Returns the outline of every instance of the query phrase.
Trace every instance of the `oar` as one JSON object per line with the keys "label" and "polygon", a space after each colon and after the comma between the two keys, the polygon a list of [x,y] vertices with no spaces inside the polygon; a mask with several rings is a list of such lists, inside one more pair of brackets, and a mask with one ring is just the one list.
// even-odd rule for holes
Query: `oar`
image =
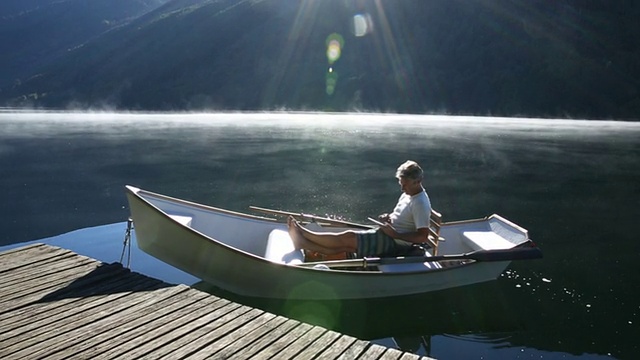
{"label": "oar", "polygon": [[301,213],[297,213],[285,211],[269,209],[255,206],[248,207],[253,210],[265,213],[286,216],[290,216],[307,219],[314,221],[319,221],[328,223],[334,225],[342,225],[359,228],[369,229],[374,227],[366,225],[357,223],[334,219],[323,217],[318,216],[310,214]]}
{"label": "oar", "polygon": [[358,259],[340,260],[336,260],[320,262],[310,262],[299,264],[296,266],[307,267],[313,267],[317,265],[324,265],[330,267],[365,267],[369,265],[397,264],[408,263],[414,263],[433,262],[447,260],[466,260],[485,261],[489,262],[494,261],[506,261],[535,259],[542,258],[542,253],[540,249],[534,246],[520,247],[521,246],[510,249],[490,250],[479,250],[467,253],[435,256],[398,257],[392,258],[381,258],[377,257]]}

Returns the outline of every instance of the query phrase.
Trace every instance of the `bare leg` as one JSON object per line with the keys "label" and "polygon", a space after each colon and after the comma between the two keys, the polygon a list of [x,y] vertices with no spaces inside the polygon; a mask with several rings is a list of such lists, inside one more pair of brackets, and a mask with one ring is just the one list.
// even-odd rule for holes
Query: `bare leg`
{"label": "bare leg", "polygon": [[292,236],[293,241],[296,249],[304,249],[323,254],[328,255],[332,255],[347,252],[354,252],[350,249],[346,248],[327,248],[308,240],[302,236],[296,228],[296,234]]}
{"label": "bare leg", "polygon": [[288,219],[289,233],[296,248],[300,248],[318,252],[329,255],[345,252],[355,252],[357,249],[357,238],[354,232],[348,231],[337,233],[318,233],[310,231],[302,227],[291,217]]}

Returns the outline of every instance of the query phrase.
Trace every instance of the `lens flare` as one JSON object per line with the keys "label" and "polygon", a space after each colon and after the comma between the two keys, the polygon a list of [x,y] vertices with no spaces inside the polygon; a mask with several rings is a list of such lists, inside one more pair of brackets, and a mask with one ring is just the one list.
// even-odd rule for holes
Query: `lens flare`
{"label": "lens flare", "polygon": [[326,54],[330,65],[336,62],[340,58],[343,46],[344,46],[344,39],[340,34],[334,33],[329,35],[326,40],[327,50]]}
{"label": "lens flare", "polygon": [[309,281],[292,290],[292,298],[296,298],[300,294],[308,294],[310,291],[315,292],[322,292],[326,294],[328,299],[320,301],[289,300],[284,303],[281,309],[284,316],[311,324],[321,326],[330,329],[335,328],[339,325],[339,321],[342,311],[342,304],[335,292],[329,285],[315,281]]}
{"label": "lens flare", "polygon": [[326,53],[329,64],[328,70],[326,74],[326,86],[325,91],[327,95],[331,95],[335,92],[336,84],[337,86],[338,75],[335,71],[333,64],[340,58],[342,50],[344,46],[344,39],[339,33],[333,33],[328,36],[326,40],[326,44],[327,48]]}
{"label": "lens flare", "polygon": [[326,91],[327,95],[331,95],[334,93],[338,78],[338,74],[331,68],[330,69],[326,75]]}
{"label": "lens flare", "polygon": [[330,64],[334,62],[339,58],[341,54],[341,50],[339,45],[337,41],[332,41],[329,45],[327,51],[327,56],[329,60]]}
{"label": "lens flare", "polygon": [[353,18],[353,32],[355,36],[360,37],[364,36],[371,32],[373,29],[371,17],[369,14],[356,14]]}

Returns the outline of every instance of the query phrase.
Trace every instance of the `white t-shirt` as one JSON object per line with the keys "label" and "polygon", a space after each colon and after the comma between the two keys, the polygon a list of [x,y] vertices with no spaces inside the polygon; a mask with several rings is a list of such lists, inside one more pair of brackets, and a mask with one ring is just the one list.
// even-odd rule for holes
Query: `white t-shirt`
{"label": "white t-shirt", "polygon": [[398,233],[403,233],[414,232],[420,228],[428,228],[430,224],[431,204],[426,191],[423,191],[415,195],[411,196],[405,193],[401,195],[395,208],[392,214],[390,214],[391,223]]}

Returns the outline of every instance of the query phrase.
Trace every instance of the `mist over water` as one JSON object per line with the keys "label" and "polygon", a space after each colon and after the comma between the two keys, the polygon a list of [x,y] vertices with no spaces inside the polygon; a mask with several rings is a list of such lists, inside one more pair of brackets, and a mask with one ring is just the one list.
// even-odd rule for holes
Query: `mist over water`
{"label": "mist over water", "polygon": [[[338,216],[365,223],[366,217],[390,210],[400,194],[394,175],[397,165],[410,158],[419,162],[426,171],[425,185],[433,204],[447,221],[475,218],[497,213],[524,227],[544,252],[544,260],[514,262],[498,281],[425,296],[380,303],[298,304],[257,304],[270,310],[301,318],[391,346],[404,347],[439,358],[499,357],[588,358],[631,358],[639,351],[633,334],[638,333],[638,307],[633,285],[640,281],[636,263],[640,250],[633,227],[639,217],[640,171],[640,123],[608,121],[555,120],[377,114],[272,113],[161,114],[93,113],[0,113],[0,181],[4,190],[0,196],[0,246],[62,234],[73,230],[126,221],[128,212],[123,186],[128,184],[172,196],[239,211],[247,211],[250,205]],[[163,269],[151,275],[163,279]],[[119,249],[123,238],[112,239]]]}

